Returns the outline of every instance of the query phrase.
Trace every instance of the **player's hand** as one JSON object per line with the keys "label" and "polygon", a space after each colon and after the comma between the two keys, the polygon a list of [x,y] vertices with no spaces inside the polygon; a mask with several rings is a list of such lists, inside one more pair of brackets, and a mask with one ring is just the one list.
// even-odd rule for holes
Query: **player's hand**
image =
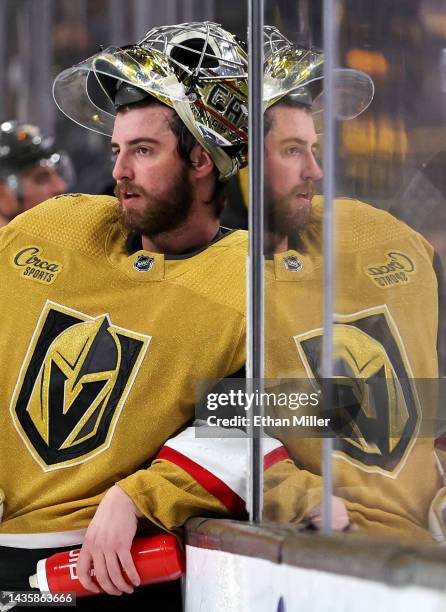
{"label": "player's hand", "polygon": [[[350,523],[346,507],[342,499],[332,496],[331,501],[332,501],[331,508],[331,528],[336,531],[343,531],[349,527]],[[322,504],[319,504],[311,509],[306,518],[306,519],[310,521],[312,525],[318,529],[320,529],[322,525]]]}
{"label": "player's hand", "polygon": [[[133,593],[133,586],[140,585],[140,579],[131,556],[130,550],[137,527],[138,518],[142,516],[130,498],[119,486],[115,485],[105,494],[87,530],[85,538],[77,564],[78,577],[82,585],[87,589],[99,594],[102,590],[111,595],[120,595],[124,592]],[[97,586],[90,575],[90,568],[94,568],[96,580],[100,587]],[[122,570],[125,570],[125,578]]]}

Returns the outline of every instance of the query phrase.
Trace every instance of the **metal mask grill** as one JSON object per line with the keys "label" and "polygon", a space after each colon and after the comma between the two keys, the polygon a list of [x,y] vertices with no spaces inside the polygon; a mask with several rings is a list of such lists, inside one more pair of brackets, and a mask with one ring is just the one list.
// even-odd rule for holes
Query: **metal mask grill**
{"label": "metal mask grill", "polygon": [[281,33],[276,27],[272,26],[264,26],[264,56],[266,60],[272,55],[280,51],[282,52],[290,48],[294,48],[295,46],[292,42]]}
{"label": "metal mask grill", "polygon": [[227,79],[247,79],[247,58],[240,42],[232,35],[215,23],[206,21],[187,23],[150,29],[138,44],[144,48],[152,48],[168,56],[173,64],[191,78],[207,81],[217,80],[223,77]]}

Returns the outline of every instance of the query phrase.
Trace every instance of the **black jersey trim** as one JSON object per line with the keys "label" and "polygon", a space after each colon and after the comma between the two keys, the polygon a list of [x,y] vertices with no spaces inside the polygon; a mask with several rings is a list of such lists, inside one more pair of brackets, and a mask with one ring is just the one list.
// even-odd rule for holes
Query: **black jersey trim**
{"label": "black jersey trim", "polygon": [[[216,243],[222,239],[238,230],[236,230],[224,227],[220,227],[213,239],[205,245],[197,249],[190,249],[180,254],[169,254],[164,256],[164,260],[184,260],[195,256],[204,251],[210,246]],[[125,244],[128,254],[131,255],[143,249],[142,242],[142,235],[132,232],[127,237]]]}

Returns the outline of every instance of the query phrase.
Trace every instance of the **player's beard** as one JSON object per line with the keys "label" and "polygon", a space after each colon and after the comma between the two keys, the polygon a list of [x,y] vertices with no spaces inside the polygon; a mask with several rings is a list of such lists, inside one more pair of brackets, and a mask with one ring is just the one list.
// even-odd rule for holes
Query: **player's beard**
{"label": "player's beard", "polygon": [[[188,218],[193,200],[193,187],[191,183],[187,166],[183,165],[169,187],[159,194],[155,195],[136,184],[124,179],[115,188],[115,195],[120,200],[121,221],[128,230],[149,237],[154,237],[171,231],[179,227]],[[123,207],[121,194],[126,192],[131,192],[140,196],[145,205],[136,207]]]}
{"label": "player's beard", "polygon": [[265,224],[267,230],[279,236],[285,236],[300,235],[309,223],[311,216],[311,205],[302,204],[296,201],[296,195],[300,193],[313,193],[313,188],[311,184],[303,185],[297,185],[286,194],[281,196],[274,194],[268,181],[269,180],[265,180]]}

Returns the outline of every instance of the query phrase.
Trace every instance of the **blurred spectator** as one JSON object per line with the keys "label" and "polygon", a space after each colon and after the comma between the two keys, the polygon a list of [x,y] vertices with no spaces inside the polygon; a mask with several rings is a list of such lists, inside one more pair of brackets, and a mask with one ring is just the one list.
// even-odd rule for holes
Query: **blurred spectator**
{"label": "blurred spectator", "polygon": [[4,226],[16,216],[21,213],[54,196],[65,192],[73,181],[74,175],[69,157],[56,149],[51,138],[45,138],[37,126],[26,124],[20,124],[15,121],[5,121],[0,126],[0,226]]}
{"label": "blurred spectator", "polygon": [[55,72],[77,62],[83,56],[93,53],[97,46],[93,40],[86,26],[81,20],[65,18],[54,24],[53,32],[53,50],[54,56]]}

